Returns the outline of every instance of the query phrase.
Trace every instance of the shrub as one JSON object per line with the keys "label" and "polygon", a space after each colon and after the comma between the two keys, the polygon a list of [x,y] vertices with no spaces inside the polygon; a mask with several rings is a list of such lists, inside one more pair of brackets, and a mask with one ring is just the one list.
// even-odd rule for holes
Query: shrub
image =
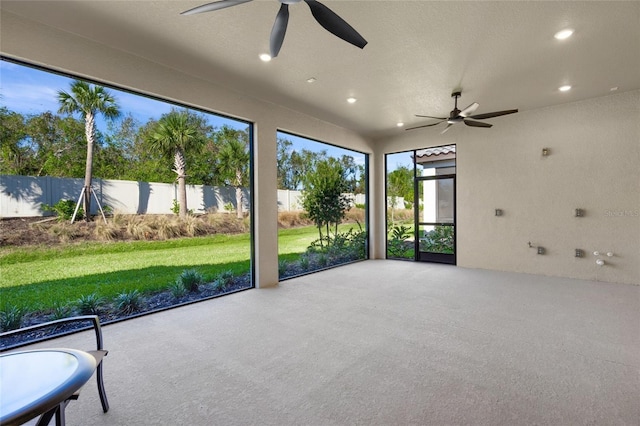
{"label": "shrub", "polygon": [[201,273],[196,270],[192,269],[187,269],[189,270],[184,270],[181,274],[178,279],[187,291],[192,292],[198,292],[198,286],[204,282],[204,279]]}
{"label": "shrub", "polygon": [[283,259],[278,262],[278,269],[279,275],[280,277],[284,276],[289,265],[287,260]]}
{"label": "shrub", "polygon": [[97,222],[94,229],[94,234],[98,239],[102,240],[111,241],[117,239],[120,234],[120,229],[113,223]]}
{"label": "shrub", "polygon": [[128,292],[124,292],[117,295],[115,299],[115,306],[117,310],[121,313],[126,315],[130,315],[140,310],[142,305],[139,291],[134,289],[134,290]]}
{"label": "shrub", "polygon": [[11,305],[7,305],[0,313],[0,331],[4,332],[20,328],[22,324],[26,311],[24,308]]}
{"label": "shrub", "polygon": [[170,209],[173,214],[178,215],[180,210],[180,205],[177,199],[173,199],[172,205],[171,209]]}
{"label": "shrub", "polygon": [[299,259],[300,266],[304,271],[308,271],[310,268],[310,258],[307,254],[303,254]]}
{"label": "shrub", "polygon": [[206,233],[207,228],[204,222],[200,219],[194,216],[189,215],[181,219],[182,225],[184,229],[185,234],[190,237],[193,237],[198,235],[202,235]]}
{"label": "shrub", "polygon": [[57,320],[66,318],[72,316],[74,312],[72,307],[67,304],[55,303],[50,316],[50,320]]}
{"label": "shrub", "polygon": [[394,225],[391,229],[387,244],[387,252],[389,257],[400,258],[412,258],[414,255],[414,248],[413,243],[409,239],[413,237],[411,230],[409,227],[402,225]]}
{"label": "shrub", "polygon": [[94,292],[90,294],[81,296],[77,301],[78,312],[82,315],[98,315],[101,311],[105,303],[104,299]]}
{"label": "shrub", "polygon": [[157,238],[161,240],[169,239],[180,235],[179,225],[177,222],[170,219],[166,216],[157,216],[150,226],[156,233]]}
{"label": "shrub", "polygon": [[234,276],[232,270],[227,270],[218,274],[214,280],[213,285],[216,290],[223,291],[231,284]]}
{"label": "shrub", "polygon": [[[72,217],[76,207],[76,201],[62,199],[52,206],[45,204],[41,205],[41,209],[46,212],[49,211],[54,212],[60,221],[66,220],[70,220]],[[83,210],[80,206],[76,215],[76,219],[83,219]]]}
{"label": "shrub", "polygon": [[52,226],[49,230],[49,232],[58,238],[62,242],[66,242],[70,241],[80,235],[77,228],[73,225],[68,223],[62,222]]}
{"label": "shrub", "polygon": [[437,225],[432,231],[426,232],[424,236],[420,240],[420,250],[423,251],[441,253],[448,253],[450,254],[454,252],[454,230],[453,226],[445,226]]}
{"label": "shrub", "polygon": [[185,287],[180,279],[177,279],[177,280],[170,284],[169,285],[169,289],[174,297],[174,298],[178,299],[184,296],[187,292],[187,291]]}
{"label": "shrub", "polygon": [[137,240],[142,240],[146,239],[151,232],[151,227],[142,220],[138,218],[133,218],[126,224],[126,230],[129,235],[133,238]]}

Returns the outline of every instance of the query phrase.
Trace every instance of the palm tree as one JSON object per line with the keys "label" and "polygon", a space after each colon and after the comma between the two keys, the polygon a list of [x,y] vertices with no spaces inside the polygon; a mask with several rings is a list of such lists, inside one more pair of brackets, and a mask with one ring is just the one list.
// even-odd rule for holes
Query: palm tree
{"label": "palm tree", "polygon": [[247,150],[246,133],[241,131],[234,130],[225,126],[221,131],[223,139],[220,141],[222,144],[218,159],[218,171],[226,183],[234,187],[236,192],[236,213],[238,218],[243,218],[242,207],[242,202],[243,198],[242,187],[248,183],[248,172],[250,155]]}
{"label": "palm tree", "polygon": [[103,87],[90,84],[84,81],[79,80],[75,80],[71,85],[70,93],[63,91],[58,91],[58,100],[60,104],[59,113],[73,114],[78,113],[82,116],[85,122],[85,135],[87,143],[87,151],[85,167],[85,175],[83,191],[83,207],[85,214],[85,220],[90,221],[91,188],[93,161],[93,151],[95,143],[95,139],[96,127],[95,122],[96,116],[99,112],[108,119],[114,119],[120,116],[120,111],[115,98],[112,94]]}
{"label": "palm tree", "polygon": [[163,115],[157,123],[148,140],[153,148],[158,150],[164,155],[174,157],[174,167],[173,171],[177,174],[178,186],[179,217],[186,217],[187,213],[186,178],[186,168],[185,151],[198,148],[203,144],[203,139],[197,128],[193,126],[189,119],[188,111],[182,111],[172,110],[170,113]]}

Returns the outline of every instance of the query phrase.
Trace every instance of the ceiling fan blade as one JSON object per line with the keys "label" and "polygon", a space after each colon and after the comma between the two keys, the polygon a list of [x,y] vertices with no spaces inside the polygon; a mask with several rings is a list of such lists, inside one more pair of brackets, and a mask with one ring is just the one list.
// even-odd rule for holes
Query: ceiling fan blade
{"label": "ceiling fan blade", "polygon": [[445,129],[440,133],[443,134],[449,130],[451,126],[452,128],[453,124],[449,123]]}
{"label": "ceiling fan blade", "polygon": [[481,127],[488,128],[492,127],[492,124],[465,119],[464,122],[467,126],[477,127]]}
{"label": "ceiling fan blade", "polygon": [[360,48],[364,48],[367,42],[358,32],[345,21],[327,7],[315,0],[304,0],[309,6],[313,15],[317,22],[327,30],[336,36]]}
{"label": "ceiling fan blade", "polygon": [[416,117],[427,118],[442,120],[446,120],[448,118],[446,117],[436,117],[424,115],[421,115],[415,114]]}
{"label": "ceiling fan blade", "polygon": [[288,4],[282,3],[275,20],[274,25],[271,32],[270,41],[270,45],[271,57],[273,58],[277,57],[283,43],[288,23],[289,15]]}
{"label": "ceiling fan blade", "polygon": [[516,113],[518,112],[518,109],[511,109],[513,110],[508,110],[493,112],[488,113],[469,116],[469,118],[478,119],[484,119],[496,117],[509,114]]}
{"label": "ceiling fan blade", "polygon": [[180,13],[183,15],[189,15],[218,10],[229,7],[248,2],[253,0],[221,0],[202,5],[188,10]]}
{"label": "ceiling fan blade", "polygon": [[479,106],[479,104],[474,102],[475,103],[473,103],[461,111],[458,115],[462,117],[467,117],[475,111]]}
{"label": "ceiling fan blade", "polygon": [[439,124],[443,121],[438,121],[440,122],[434,123],[423,125],[417,126],[409,128],[404,129],[406,130],[411,130],[421,128],[434,126]]}

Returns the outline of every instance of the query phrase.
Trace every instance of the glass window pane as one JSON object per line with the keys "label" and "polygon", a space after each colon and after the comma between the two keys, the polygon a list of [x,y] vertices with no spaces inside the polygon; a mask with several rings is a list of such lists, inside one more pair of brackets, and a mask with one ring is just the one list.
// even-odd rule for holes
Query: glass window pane
{"label": "glass window pane", "polygon": [[[8,61],[1,60],[2,85],[0,99],[0,121],[7,124],[7,149],[0,163],[1,185],[10,187],[12,191],[2,191],[0,204],[12,206],[12,217],[3,217],[6,248],[16,260],[4,266],[0,275],[0,310],[25,307],[34,318],[70,316],[79,304],[81,313],[98,311],[103,322],[194,300],[213,297],[253,286],[251,270],[251,172],[252,124],[178,104]],[[82,105],[88,99],[97,104],[92,140],[87,140]],[[84,188],[87,143],[93,146],[91,186]],[[89,194],[88,208],[83,208],[81,195]],[[52,216],[50,221],[32,216]],[[93,220],[83,221],[81,214]],[[38,226],[27,226],[36,220]],[[74,224],[69,220],[75,214]]]}
{"label": "glass window pane", "polygon": [[367,258],[366,203],[367,155],[365,154],[283,132],[277,132],[278,199],[278,238],[279,278],[283,279]]}
{"label": "glass window pane", "polygon": [[399,153],[386,155],[386,194],[387,210],[386,214],[387,220],[387,258],[414,259],[415,253],[414,222],[414,175],[413,150]]}

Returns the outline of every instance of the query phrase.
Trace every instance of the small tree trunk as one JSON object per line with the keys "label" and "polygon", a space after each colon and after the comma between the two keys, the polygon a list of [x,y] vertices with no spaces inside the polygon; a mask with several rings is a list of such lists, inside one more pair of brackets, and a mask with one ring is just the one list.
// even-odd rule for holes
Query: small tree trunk
{"label": "small tree trunk", "polygon": [[243,218],[242,205],[243,198],[242,189],[239,185],[235,188],[236,194],[236,212],[238,220]]}
{"label": "small tree trunk", "polygon": [[184,218],[187,216],[187,207],[186,184],[186,163],[184,157],[184,155],[181,150],[176,150],[175,154],[174,159],[175,172],[177,173],[178,187],[179,216],[179,217]]}
{"label": "small tree trunk", "polygon": [[90,221],[91,219],[90,211],[91,205],[91,195],[92,173],[93,153],[95,134],[95,118],[92,112],[90,111],[85,114],[85,134],[87,142],[87,151],[85,169],[85,175],[83,193],[83,205],[85,221]]}

